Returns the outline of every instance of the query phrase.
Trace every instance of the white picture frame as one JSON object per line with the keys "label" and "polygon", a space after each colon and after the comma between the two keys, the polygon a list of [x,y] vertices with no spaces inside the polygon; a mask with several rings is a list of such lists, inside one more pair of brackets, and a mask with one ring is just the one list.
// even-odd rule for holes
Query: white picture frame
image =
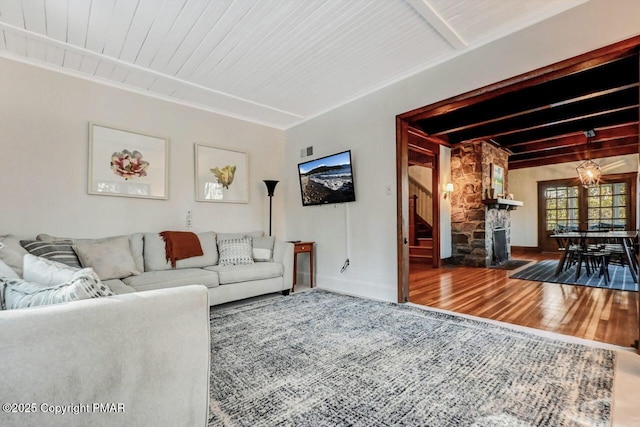
{"label": "white picture frame", "polygon": [[195,143],[194,147],[195,175],[195,200],[201,202],[230,203],[249,203],[249,169],[247,152],[228,148],[218,147]]}
{"label": "white picture frame", "polygon": [[126,130],[102,124],[90,123],[88,174],[88,193],[94,195],[100,195],[168,200],[168,159],[169,139],[164,137],[151,135],[136,131]]}

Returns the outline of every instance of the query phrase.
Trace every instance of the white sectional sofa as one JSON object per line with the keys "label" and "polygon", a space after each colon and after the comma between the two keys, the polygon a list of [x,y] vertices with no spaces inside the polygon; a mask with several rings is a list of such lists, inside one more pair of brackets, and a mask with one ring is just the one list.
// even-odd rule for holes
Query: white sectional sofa
{"label": "white sectional sofa", "polygon": [[[42,233],[35,238],[27,239],[9,235],[0,238],[8,250],[22,256],[28,252],[22,247],[21,242],[29,241],[37,243],[66,246],[71,253],[86,249],[88,262],[81,262],[82,267],[93,267],[100,278],[114,293],[119,294],[185,286],[197,284],[205,286],[209,293],[209,305],[215,305],[269,293],[281,292],[287,294],[293,285],[293,244],[262,236],[264,232],[258,231],[242,233],[218,233],[210,231],[197,233],[204,255],[176,261],[175,270],[166,259],[164,242],[158,233],[151,232],[95,239],[83,239],[53,236]],[[254,263],[246,265],[220,265],[219,244],[230,239],[239,239],[250,238],[253,246]]]}
{"label": "white sectional sofa", "polygon": [[0,311],[0,361],[4,367],[0,389],[0,401],[5,405],[0,413],[0,426],[206,426],[208,421],[209,395],[210,337],[208,291],[202,286],[180,287],[29,308]]}

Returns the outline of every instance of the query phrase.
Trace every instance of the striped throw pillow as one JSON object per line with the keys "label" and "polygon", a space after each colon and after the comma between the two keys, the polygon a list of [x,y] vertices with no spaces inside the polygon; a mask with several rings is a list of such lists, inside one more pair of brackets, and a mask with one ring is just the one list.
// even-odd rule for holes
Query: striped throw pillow
{"label": "striped throw pillow", "polygon": [[67,265],[71,267],[82,268],[82,267],[76,254],[72,247],[72,241],[68,240],[63,240],[50,242],[46,242],[34,240],[21,240],[20,243],[27,251],[33,255],[38,256]]}
{"label": "striped throw pillow", "polygon": [[107,285],[103,284],[95,273],[90,267],[76,272],[71,279],[64,283],[54,286],[45,286],[20,279],[16,279],[0,278],[0,288],[4,288],[4,309],[11,309],[24,308],[45,305],[56,304],[64,302],[115,295]]}
{"label": "striped throw pillow", "polygon": [[222,240],[218,241],[219,257],[219,265],[223,266],[230,265],[246,265],[254,263],[252,251],[252,242],[250,237],[246,237],[244,238],[238,238]]}

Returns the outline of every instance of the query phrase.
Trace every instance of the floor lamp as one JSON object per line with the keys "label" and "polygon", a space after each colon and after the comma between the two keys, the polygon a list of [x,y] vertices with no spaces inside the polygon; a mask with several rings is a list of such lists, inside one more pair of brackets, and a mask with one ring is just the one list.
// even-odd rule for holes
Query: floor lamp
{"label": "floor lamp", "polygon": [[265,180],[262,182],[264,182],[267,188],[269,200],[269,236],[271,236],[272,232],[272,199],[274,195],[274,191],[276,186],[279,181],[275,180]]}

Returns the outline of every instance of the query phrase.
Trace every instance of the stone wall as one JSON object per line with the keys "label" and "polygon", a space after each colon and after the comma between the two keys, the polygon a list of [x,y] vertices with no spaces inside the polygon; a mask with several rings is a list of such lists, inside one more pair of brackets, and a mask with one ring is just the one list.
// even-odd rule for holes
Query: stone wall
{"label": "stone wall", "polygon": [[[493,255],[493,230],[496,228],[506,228],[507,250],[510,259],[510,211],[497,209],[487,209],[484,204],[485,210],[485,229],[486,229],[484,265],[489,266],[494,264]],[[504,194],[508,194],[508,153],[486,142],[482,142],[482,158],[483,180],[483,194],[486,195],[486,190],[491,189],[491,165],[494,164],[504,168]]]}
{"label": "stone wall", "polygon": [[508,154],[503,150],[483,141],[476,141],[451,148],[451,169],[454,191],[451,196],[452,211],[452,260],[453,264],[481,267],[490,266],[493,261],[493,229],[499,227],[507,228],[507,241],[510,242],[510,223],[509,212],[505,210],[489,209],[481,202],[491,187],[491,165],[495,164],[504,168],[504,192],[507,192],[507,178]]}

